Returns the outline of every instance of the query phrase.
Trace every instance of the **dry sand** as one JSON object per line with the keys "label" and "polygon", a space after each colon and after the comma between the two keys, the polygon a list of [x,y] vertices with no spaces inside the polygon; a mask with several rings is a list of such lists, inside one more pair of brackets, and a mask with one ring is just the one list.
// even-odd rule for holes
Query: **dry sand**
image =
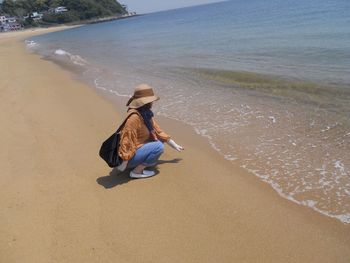
{"label": "dry sand", "polygon": [[0,35],[0,119],[1,123],[0,138],[0,263],[28,262],[213,262],[350,262],[350,226],[283,199],[266,184],[261,182],[257,178],[226,161],[213,150],[204,139],[197,136],[190,127],[163,119],[159,119],[160,125],[187,149],[181,154],[167,147],[158,167],[160,173],[155,177],[143,180],[130,180],[126,173],[120,174],[109,169],[100,159],[97,153],[101,143],[121,120],[121,115],[116,112],[115,106],[98,95],[92,88],[74,80],[70,74],[52,63],[26,52],[22,38],[43,32],[39,30]]}

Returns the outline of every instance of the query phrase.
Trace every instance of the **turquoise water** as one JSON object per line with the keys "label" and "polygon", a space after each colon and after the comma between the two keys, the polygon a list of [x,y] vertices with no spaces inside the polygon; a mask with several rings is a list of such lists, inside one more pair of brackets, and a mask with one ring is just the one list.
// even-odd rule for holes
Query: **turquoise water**
{"label": "turquoise water", "polygon": [[207,138],[209,143],[225,158],[245,168],[270,185],[283,197],[346,223],[350,222],[350,22],[350,1],[289,1],[275,0],[261,1],[255,0],[247,1],[237,0],[150,14],[112,22],[91,25],[31,38],[27,48],[71,69],[106,95],[124,104],[136,84],[144,82],[153,85],[161,98],[155,109],[157,114],[180,120],[193,126],[198,134]]}

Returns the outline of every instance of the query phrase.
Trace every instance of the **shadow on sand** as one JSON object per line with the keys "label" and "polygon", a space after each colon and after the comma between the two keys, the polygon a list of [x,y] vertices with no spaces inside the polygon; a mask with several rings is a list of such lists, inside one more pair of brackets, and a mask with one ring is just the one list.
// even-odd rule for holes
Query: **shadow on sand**
{"label": "shadow on sand", "polygon": [[[107,189],[113,188],[113,187],[127,183],[133,179],[129,177],[130,169],[128,169],[123,172],[118,171],[116,168],[113,168],[109,174],[110,175],[103,176],[96,179],[97,183]],[[163,164],[170,163],[178,163],[183,159],[179,158],[175,158],[177,159],[169,160],[159,160],[157,164],[153,169],[156,173],[156,175],[159,173],[158,166]]]}

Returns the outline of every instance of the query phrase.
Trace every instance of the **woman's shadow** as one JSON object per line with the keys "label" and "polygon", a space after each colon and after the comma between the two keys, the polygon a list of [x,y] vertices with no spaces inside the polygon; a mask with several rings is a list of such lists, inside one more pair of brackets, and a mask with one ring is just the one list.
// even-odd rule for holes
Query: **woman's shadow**
{"label": "woman's shadow", "polygon": [[[104,188],[109,189],[122,184],[127,183],[133,179],[129,177],[130,169],[128,169],[123,172],[118,171],[117,168],[113,168],[109,174],[109,175],[104,176],[97,178],[96,182],[104,187]],[[178,163],[183,159],[179,158],[175,158],[177,159],[169,160],[159,160],[157,164],[153,169],[156,173],[156,176],[159,172],[158,167],[158,165],[161,165],[165,163]]]}

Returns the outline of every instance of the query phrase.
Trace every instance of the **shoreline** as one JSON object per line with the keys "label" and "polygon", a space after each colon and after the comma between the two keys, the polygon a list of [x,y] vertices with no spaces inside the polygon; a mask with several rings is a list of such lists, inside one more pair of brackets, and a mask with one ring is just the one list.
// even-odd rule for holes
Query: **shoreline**
{"label": "shoreline", "polygon": [[[117,20],[121,20],[134,17],[146,15],[144,14],[133,14],[135,15],[119,16],[112,16],[97,18],[85,20],[74,21],[69,23],[61,24],[48,24],[45,26],[44,24],[40,26],[24,28],[20,30],[10,31],[6,31],[4,32],[0,31],[0,35],[10,33],[17,33],[29,31],[36,31],[38,30],[42,32],[42,33],[39,34],[43,34],[42,29],[43,30],[49,30],[54,29],[52,30],[56,31],[56,28],[61,28],[65,27],[70,28],[87,25],[108,22]],[[59,29],[62,30],[64,29]]]}
{"label": "shoreline", "polygon": [[[114,262],[118,261],[137,262],[151,261],[170,262],[256,262],[264,258],[264,262],[347,262],[350,258],[350,227],[281,198],[272,188],[244,170],[231,164],[210,147],[204,138],[197,135],[192,128],[179,122],[163,118],[158,119],[162,127],[187,149],[181,155],[167,148],[159,167],[160,174],[147,180],[130,180],[125,173],[118,175],[107,167],[98,157],[98,147],[121,120],[121,115],[112,103],[105,100],[91,87],[72,79],[71,75],[53,63],[41,59],[36,55],[26,53],[24,44],[17,41],[35,32],[30,32],[16,37],[0,38],[0,55],[13,59],[6,65],[0,62],[2,103],[0,114],[3,125],[8,128],[1,131],[0,138],[4,149],[1,153],[1,205],[3,215],[0,220],[0,260],[6,262],[17,262],[26,257],[27,262]],[[24,153],[24,160],[18,164],[18,152]],[[5,70],[14,67],[16,72]]]}
{"label": "shoreline", "polygon": [[144,14],[134,14],[136,15],[132,15],[117,17],[118,16],[113,17],[109,17],[99,18],[85,21],[84,20],[82,24],[92,24],[108,22],[118,20],[128,19],[129,18],[141,16],[146,15]]}
{"label": "shoreline", "polygon": [[19,43],[21,41],[25,42],[26,38],[35,36],[54,32],[61,31],[78,27],[83,26],[83,24],[79,25],[61,25],[48,27],[44,28],[45,27],[36,28],[32,28],[24,29],[19,31],[15,31],[1,32],[0,35],[0,41],[4,41],[12,39],[16,39]]}

